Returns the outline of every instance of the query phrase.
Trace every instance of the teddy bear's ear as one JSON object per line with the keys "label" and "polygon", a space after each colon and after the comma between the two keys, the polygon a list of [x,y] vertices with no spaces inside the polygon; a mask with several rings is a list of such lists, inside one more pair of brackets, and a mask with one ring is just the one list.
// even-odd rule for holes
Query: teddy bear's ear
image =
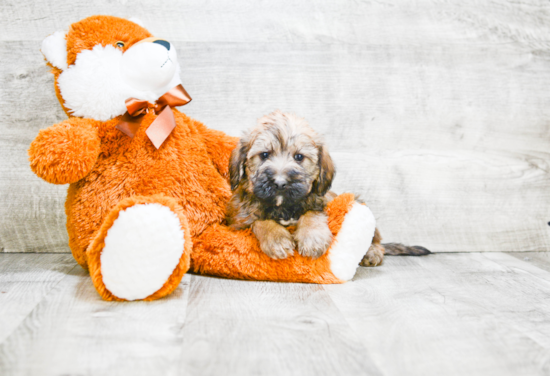
{"label": "teddy bear's ear", "polygon": [[139,18],[135,17],[132,17],[128,19],[130,21],[135,23],[144,28],[145,28],[144,24]]}
{"label": "teddy bear's ear", "polygon": [[58,31],[43,40],[41,48],[41,51],[50,64],[62,70],[67,69],[67,54],[66,35],[66,31]]}

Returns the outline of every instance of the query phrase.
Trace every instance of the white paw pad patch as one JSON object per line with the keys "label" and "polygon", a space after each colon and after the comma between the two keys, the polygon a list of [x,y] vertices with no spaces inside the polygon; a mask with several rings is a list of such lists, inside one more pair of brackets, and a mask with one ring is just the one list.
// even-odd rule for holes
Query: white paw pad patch
{"label": "white paw pad patch", "polygon": [[104,284],[109,291],[117,297],[129,300],[136,300],[145,298],[160,289],[168,279],[178,264],[184,249],[184,234],[178,217],[168,207],[156,203],[136,205],[123,210],[108,231],[105,241],[105,246],[101,255],[101,270]]}
{"label": "white paw pad patch", "polygon": [[331,270],[336,277],[342,280],[347,281],[353,278],[361,260],[368,250],[372,242],[374,236],[376,221],[371,211],[367,206],[356,203],[354,203],[351,209],[346,215],[340,231],[337,236],[328,256],[331,264]]}

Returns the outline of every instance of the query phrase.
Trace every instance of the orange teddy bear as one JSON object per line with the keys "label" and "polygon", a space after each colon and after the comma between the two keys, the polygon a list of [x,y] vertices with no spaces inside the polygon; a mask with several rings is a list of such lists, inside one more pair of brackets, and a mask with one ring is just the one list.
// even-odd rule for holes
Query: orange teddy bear
{"label": "orange teddy bear", "polygon": [[360,261],[371,244],[376,221],[368,208],[355,202],[352,194],[340,195],[328,205],[329,226],[335,238],[328,252],[316,260],[298,254],[283,260],[273,260],[263,253],[251,231],[232,231],[223,224],[226,204],[230,197],[228,166],[231,152],[238,139],[208,128],[173,108],[189,102],[190,98],[182,87],[175,48],[167,41],[155,38],[136,22],[109,16],[93,16],[72,24],[67,32],[58,31],[44,40],[41,50],[52,68],[57,96],[69,119],[40,131],[29,150],[31,168],[42,179],[55,184],[70,184],[65,205],[70,248],[77,262],[90,271],[93,283],[100,295],[107,300],[154,300],[171,293],[187,271],[238,279],[317,283],[341,283],[352,278]]}

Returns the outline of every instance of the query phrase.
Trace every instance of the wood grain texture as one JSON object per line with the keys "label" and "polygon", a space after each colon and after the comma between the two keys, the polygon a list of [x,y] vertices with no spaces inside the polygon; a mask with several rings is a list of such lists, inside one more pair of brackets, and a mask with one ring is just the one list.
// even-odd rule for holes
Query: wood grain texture
{"label": "wood grain texture", "polygon": [[302,284],[284,284],[227,280],[198,276],[194,276],[191,285],[187,318],[183,332],[183,342],[178,375],[333,375],[381,375],[370,359],[370,356],[321,286]]}
{"label": "wood grain texture", "polygon": [[47,294],[55,286],[65,277],[67,273],[77,266],[70,255],[62,254],[49,254],[38,257],[34,254],[8,254],[0,256],[0,344],[4,341],[9,335]]}
{"label": "wood grain texture", "polygon": [[324,287],[372,356],[376,365],[388,375],[519,375],[547,375],[550,368],[550,320],[549,315],[550,273],[505,254],[496,253],[444,254],[419,258],[386,258],[384,267],[372,269],[361,268],[353,283]]}
{"label": "wood grain texture", "polygon": [[[351,283],[327,286],[239,281],[188,275],[171,297],[152,302],[115,303],[102,301],[94,289],[86,272],[70,262],[70,255],[35,254],[0,254],[0,292],[8,286],[12,294],[9,301],[0,293],[0,322],[3,326],[7,305],[10,318],[17,318],[8,334],[0,325],[0,375],[197,375],[402,375],[419,376],[442,375],[548,375],[550,368],[550,272],[505,253],[487,253],[437,254],[419,258],[388,257],[380,268],[361,268]],[[32,281],[34,288],[14,288],[9,282],[25,286]],[[34,306],[17,302],[36,297]],[[550,257],[548,252],[537,252],[536,257]]]}
{"label": "wood grain texture", "polygon": [[7,151],[0,156],[0,249],[4,251],[67,252],[63,209],[66,187],[49,185],[34,177],[28,167],[26,151],[37,131],[65,118],[53,93],[52,79],[39,52],[40,41],[47,35],[95,12],[139,17],[151,31],[172,41],[178,49],[185,87],[195,100],[182,110],[209,126],[237,136],[260,116],[277,108],[304,116],[325,136],[338,167],[334,190],[359,192],[374,211],[385,240],[423,245],[436,252],[477,251],[537,251],[550,249],[550,204],[550,155],[550,3],[531,0],[489,2],[425,0],[412,3],[398,1],[262,2],[243,0],[235,2],[163,2],[162,6],[148,1],[74,1],[69,4],[25,0],[1,2],[0,15],[4,21],[0,27],[0,149]]}
{"label": "wood grain texture", "polygon": [[512,252],[507,254],[514,257],[519,259],[535,266],[546,271],[550,272],[550,252]]}
{"label": "wood grain texture", "polygon": [[159,375],[174,374],[173,369],[179,356],[182,338],[181,334],[186,312],[189,276],[185,277],[182,283],[170,297],[153,302],[119,303],[103,301],[96,292],[86,271],[78,267],[70,272],[25,319],[11,335],[0,344],[0,372],[3,376],[26,375]]}

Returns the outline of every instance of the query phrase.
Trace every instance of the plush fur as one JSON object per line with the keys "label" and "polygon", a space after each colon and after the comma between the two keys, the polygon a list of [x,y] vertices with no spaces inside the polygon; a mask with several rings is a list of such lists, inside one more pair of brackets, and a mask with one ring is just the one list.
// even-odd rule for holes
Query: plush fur
{"label": "plush fur", "polygon": [[[72,118],[41,131],[32,143],[29,150],[31,169],[39,176],[48,182],[55,184],[64,184],[76,182],[85,177],[91,170],[97,161],[101,148],[101,141],[97,131],[100,123],[89,119]],[[67,142],[68,138],[72,142]]]}
{"label": "plush fur", "polygon": [[[229,159],[238,139],[208,128],[199,122],[174,109],[176,127],[159,148],[155,148],[146,135],[146,130],[158,116],[153,109],[144,115],[140,126],[132,139],[116,128],[121,116],[110,110],[105,115],[100,104],[104,93],[101,85],[91,85],[86,96],[88,103],[66,100],[62,75],[69,71],[77,72],[80,58],[95,54],[115,58],[142,43],[153,43],[147,30],[130,21],[110,16],[94,16],[73,24],[66,33],[66,69],[60,63],[59,51],[54,48],[43,52],[52,66],[57,96],[70,118],[40,132],[28,151],[32,170],[46,181],[57,184],[70,184],[65,207],[70,248],[78,263],[89,270],[97,291],[105,300],[153,300],[172,293],[187,270],[225,277],[259,280],[318,283],[341,283],[352,277],[352,272],[334,273],[331,258],[342,259],[353,272],[361,258],[354,249],[368,248],[370,241],[367,237],[345,239],[339,236],[340,229],[347,227],[347,214],[355,206],[353,195],[339,195],[326,208],[329,228],[338,241],[349,245],[326,253],[317,259],[296,255],[285,260],[272,260],[259,249],[258,241],[249,230],[235,231],[224,225],[225,207],[231,195],[229,183]],[[174,250],[165,255],[158,249],[159,257],[168,257],[171,261],[162,264],[160,273],[168,275],[166,282],[155,292],[148,294],[158,281],[147,281],[147,268],[130,273],[127,281],[114,281],[121,286],[139,276],[145,279],[143,288],[136,288],[128,295],[118,296],[108,289],[103,277],[102,259],[128,273],[127,267],[140,268],[140,263],[123,263],[133,252],[151,257],[151,243],[130,241],[111,256],[108,244],[122,244],[118,229],[117,218],[125,218],[124,223],[136,223],[136,230],[147,224],[139,210],[129,210],[134,207],[148,204],[165,207],[162,213],[172,213],[157,224],[172,228],[176,217],[184,240],[179,261],[170,274],[165,265],[174,264]],[[375,229],[370,218],[356,216],[353,228],[366,233]],[[122,99],[123,85],[114,85],[117,109]],[[83,106],[92,109],[87,118],[76,118]],[[163,94],[157,90],[140,88],[156,98]],[[73,77],[86,83],[94,77]],[[84,58],[87,64],[93,63],[93,59]],[[81,70],[88,76],[94,71]],[[97,77],[98,82],[105,78]]]}
{"label": "plush fur", "polygon": [[[253,280],[264,280],[286,282],[321,283],[328,284],[343,283],[352,278],[343,279],[335,275],[331,261],[331,257],[345,261],[349,269],[353,269],[354,273],[357,267],[356,263],[361,259],[370,244],[370,239],[366,243],[354,243],[350,249],[341,247],[333,253],[331,247],[327,253],[318,258],[305,257],[296,252],[293,256],[279,260],[272,259],[261,250],[257,241],[250,229],[238,231],[234,231],[225,226],[219,224],[210,227],[198,237],[194,239],[194,248],[191,255],[193,271],[198,273],[216,275],[228,278],[235,278]],[[356,203],[353,194],[347,193],[338,196],[326,206],[326,211],[330,230],[336,239],[342,228],[347,215]],[[369,221],[356,224],[365,232],[374,231],[374,227]],[[357,256],[357,248],[363,253]],[[223,263],[218,262],[223,257]],[[342,267],[341,263],[336,267]],[[336,244],[334,240],[332,247]]]}
{"label": "plush fur", "polygon": [[159,290],[169,278],[182,256],[185,248],[184,233],[181,224],[182,219],[168,207],[156,202],[134,205],[118,212],[118,217],[111,226],[105,239],[105,244],[100,257],[101,271],[106,288],[118,297],[129,300],[134,300],[149,296]]}
{"label": "plush fur", "polygon": [[[176,289],[181,279],[190,267],[190,254],[192,250],[192,241],[187,221],[181,206],[176,199],[160,195],[151,196],[134,196],[124,199],[110,210],[87,250],[86,254],[82,254],[81,257],[89,268],[93,283],[100,295],[106,300],[114,300],[118,301],[139,299],[138,295],[122,297],[117,296],[107,289],[103,276],[102,267],[102,261],[105,257],[103,253],[108,233],[119,217],[121,212],[144,205],[158,205],[168,209],[180,222],[183,235],[183,246],[179,260],[174,266],[172,272],[168,272],[164,283],[159,286],[155,292],[141,296],[141,300],[154,300],[170,294]],[[145,284],[144,291],[151,284],[148,278],[152,268],[148,267],[143,270],[132,270],[133,274],[125,281],[114,281],[120,283],[132,284],[137,279],[142,279],[140,283]],[[127,265],[121,265],[119,269],[135,266],[128,261]],[[134,250],[130,248],[126,252],[130,258]],[[135,285],[131,288],[136,292]],[[121,262],[125,259],[121,257]],[[158,281],[153,281],[154,285]]]}
{"label": "plush fur", "polygon": [[66,33],[63,31],[58,31],[53,34],[47,37],[42,43],[41,51],[47,59],[51,65],[61,70],[67,69],[67,52]]}

